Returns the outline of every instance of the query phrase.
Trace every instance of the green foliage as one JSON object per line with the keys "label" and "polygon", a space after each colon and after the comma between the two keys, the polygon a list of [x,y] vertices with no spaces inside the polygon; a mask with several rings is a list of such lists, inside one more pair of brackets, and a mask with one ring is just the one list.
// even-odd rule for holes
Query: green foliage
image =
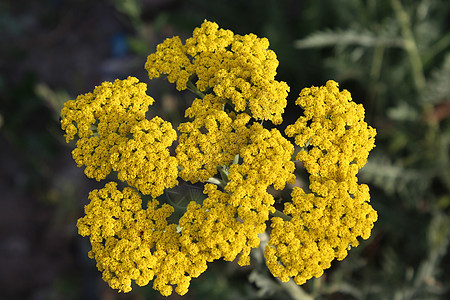
{"label": "green foliage", "polygon": [[[368,1],[366,6],[362,1],[346,1],[345,10],[362,12],[366,17],[363,21],[357,17],[350,22],[348,14],[337,14],[333,28],[319,30],[296,42],[295,46],[300,49],[327,48],[333,50],[333,55],[325,59],[328,71],[343,85],[360,91],[377,132],[377,147],[362,171],[361,179],[372,185],[374,206],[378,209],[380,219],[375,227],[382,241],[376,241],[376,235],[367,247],[374,247],[373,242],[383,247],[377,259],[382,266],[368,265],[359,290],[364,294],[352,296],[362,299],[444,299],[449,292],[447,288],[450,279],[444,267],[449,260],[448,247],[450,236],[449,222],[450,166],[450,84],[450,43],[446,21],[450,5],[444,1]],[[342,264],[352,264],[351,257]],[[365,285],[372,281],[370,289]],[[353,277],[347,283],[355,282]]]}
{"label": "green foliage", "polygon": [[421,98],[420,101],[427,104],[438,104],[448,102],[448,99],[450,99],[450,53],[446,53],[442,65],[437,69],[432,72],[429,80],[424,92],[420,93]]}

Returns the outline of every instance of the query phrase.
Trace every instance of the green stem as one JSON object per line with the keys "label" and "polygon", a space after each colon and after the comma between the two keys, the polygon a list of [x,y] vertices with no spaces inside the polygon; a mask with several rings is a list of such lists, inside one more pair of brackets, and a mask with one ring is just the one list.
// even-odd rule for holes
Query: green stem
{"label": "green stem", "polygon": [[372,63],[370,74],[370,78],[372,83],[378,82],[380,76],[384,52],[384,46],[378,46],[374,48],[374,51]]}
{"label": "green stem", "polygon": [[396,14],[397,19],[401,27],[402,33],[404,40],[404,45],[405,49],[408,54],[412,70],[414,82],[417,90],[422,90],[426,86],[426,82],[425,77],[423,71],[423,67],[422,62],[417,45],[415,40],[411,29],[411,25],[409,17],[403,8],[399,0],[391,0],[391,3]]}
{"label": "green stem", "polygon": [[440,53],[446,49],[450,44],[450,31],[443,36],[434,44],[431,46],[423,56],[423,65],[426,66]]}
{"label": "green stem", "polygon": [[274,210],[276,211],[274,213],[270,213],[271,216],[274,217],[279,217],[283,219],[285,221],[289,221],[293,218],[285,214],[278,210]]}
{"label": "green stem", "polygon": [[240,156],[238,155],[240,154],[236,154],[232,162],[232,164],[238,164]]}
{"label": "green stem", "polygon": [[[381,72],[382,66],[385,47],[381,45],[374,48],[374,50],[371,69],[370,72],[369,91],[368,95],[369,101],[369,105],[372,107],[376,105],[377,101],[376,101],[379,88],[379,80]],[[379,102],[375,109],[371,109],[368,111],[376,112],[380,106]]]}
{"label": "green stem", "polygon": [[283,282],[277,278],[279,282],[279,283],[292,298],[296,300],[314,300],[314,297],[308,294],[303,288],[296,284],[294,280],[292,279],[291,279],[287,282]]}
{"label": "green stem", "polygon": [[192,92],[198,96],[202,99],[205,97],[205,94],[204,94],[199,90],[197,88],[191,81],[188,81],[187,84],[187,89]]}
{"label": "green stem", "polygon": [[219,179],[215,177],[212,177],[205,181],[208,183],[216,184],[217,185],[223,188],[226,186],[227,182],[224,180]]}
{"label": "green stem", "polygon": [[217,169],[220,174],[222,179],[224,182],[228,182],[229,181],[228,176],[229,175],[228,166],[222,165],[221,166],[217,166]]}

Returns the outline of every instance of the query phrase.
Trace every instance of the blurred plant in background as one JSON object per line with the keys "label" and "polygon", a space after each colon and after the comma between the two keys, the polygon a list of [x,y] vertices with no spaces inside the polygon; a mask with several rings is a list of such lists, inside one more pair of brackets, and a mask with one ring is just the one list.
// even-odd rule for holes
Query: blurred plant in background
{"label": "blurred plant in background", "polygon": [[[179,35],[183,38],[204,19],[213,20],[241,35],[249,32],[268,38],[280,62],[277,78],[290,83],[292,92],[332,78],[365,105],[367,122],[377,128],[377,145],[367,164],[361,171],[360,181],[367,182],[371,188],[372,202],[379,215],[372,237],[350,252],[348,259],[334,264],[325,275],[304,285],[304,294],[284,288],[265,271],[263,257],[255,251],[253,258],[261,263],[253,269],[236,269],[233,264],[219,262],[205,273],[202,279],[193,280],[188,298],[195,299],[287,299],[289,295],[296,299],[450,299],[449,215],[450,211],[449,172],[450,108],[450,2],[443,0],[404,1],[386,0],[304,1],[286,0],[261,2],[256,0],[216,2],[200,0],[186,1],[171,0],[87,1],[62,0],[58,1],[32,1],[26,6],[10,1],[0,3],[0,116],[1,191],[4,207],[1,224],[2,233],[1,252],[3,270],[0,274],[5,299],[25,298],[38,295],[56,299],[90,298],[143,299],[156,297],[151,288],[135,291],[125,297],[108,294],[93,265],[82,259],[86,245],[75,238],[74,220],[81,215],[83,200],[89,189],[70,159],[70,150],[63,145],[56,116],[59,108],[52,99],[59,99],[60,103],[107,80],[129,74],[145,80],[145,71],[141,66],[142,59],[167,37]],[[173,122],[179,121],[189,101],[184,95],[174,96],[174,90],[162,82],[148,93],[161,101],[162,117]],[[32,228],[39,228],[47,237],[40,240],[33,239]],[[287,112],[296,98],[294,92],[289,100]],[[76,281],[80,274],[84,274],[85,282]],[[77,61],[77,72],[70,67]],[[197,194],[193,189],[189,195],[195,198]],[[117,45],[118,52],[111,51]]]}
{"label": "blurred plant in background", "polygon": [[[449,221],[450,193],[450,164],[449,160],[450,140],[450,36],[448,20],[449,4],[441,1],[391,1],[349,1],[346,7],[335,5],[337,26],[332,29],[318,31],[296,42],[295,46],[300,49],[323,48],[329,47],[333,49],[333,56],[325,60],[326,67],[336,79],[360,88],[368,103],[369,110],[379,131],[379,143],[370,161],[362,171],[362,178],[377,187],[376,196],[380,211],[380,224],[379,246],[384,248],[378,262],[381,267],[377,272],[364,271],[369,281],[377,282],[364,292],[359,289],[358,295],[364,298],[377,295],[387,299],[437,298],[448,292],[448,247],[450,235]],[[349,24],[346,28],[337,24]]]}

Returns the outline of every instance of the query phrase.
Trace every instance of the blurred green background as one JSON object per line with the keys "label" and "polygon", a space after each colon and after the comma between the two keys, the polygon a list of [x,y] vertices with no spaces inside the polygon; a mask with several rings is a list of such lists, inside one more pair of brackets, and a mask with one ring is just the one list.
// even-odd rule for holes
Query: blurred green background
{"label": "blurred green background", "polygon": [[[409,1],[391,0],[242,1],[120,0],[16,0],[1,0],[0,8],[0,299],[163,299],[152,287],[134,288],[130,294],[118,294],[103,282],[94,261],[88,259],[89,239],[77,236],[76,221],[83,213],[89,191],[104,184],[84,178],[83,170],[76,167],[59,126],[59,112],[64,102],[90,90],[105,80],[125,79],[129,74],[149,83],[144,66],[147,57],[166,38],[177,34],[184,40],[205,18],[239,34],[253,33],[268,38],[280,62],[277,79],[285,81],[292,87],[285,122],[292,122],[298,116],[288,113],[302,87],[322,85],[329,79],[334,79],[351,92],[355,101],[366,106],[366,121],[377,130],[376,149],[371,153],[368,164],[360,171],[360,181],[371,186],[372,204],[380,215],[371,238],[352,250],[344,261],[333,263],[321,278],[311,280],[299,290],[279,282],[268,273],[260,252],[255,251],[251,267],[240,268],[235,263],[215,262],[197,279],[193,279],[190,291],[183,299],[450,299],[450,162],[450,2],[446,0]],[[187,93],[179,93],[166,81],[157,79],[149,84],[149,94],[157,101],[151,112],[175,123],[181,122],[185,108],[194,98]],[[175,294],[168,299],[180,299]]]}

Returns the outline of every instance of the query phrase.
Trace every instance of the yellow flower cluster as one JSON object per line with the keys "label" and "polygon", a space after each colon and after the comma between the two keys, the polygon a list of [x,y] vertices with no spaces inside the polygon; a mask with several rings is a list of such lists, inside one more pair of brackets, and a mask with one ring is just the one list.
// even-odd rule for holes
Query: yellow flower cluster
{"label": "yellow flower cluster", "polygon": [[375,130],[363,122],[364,110],[362,106],[352,102],[350,93],[345,90],[340,92],[336,82],[328,81],[325,87],[304,88],[296,102],[304,109],[304,115],[286,129],[286,135],[295,137],[295,143],[306,150],[299,152],[297,156],[310,174],[310,188],[312,193],[307,194],[301,188],[295,187],[292,193],[292,203],[285,203],[284,214],[292,217],[289,221],[278,218],[272,218],[272,231],[265,255],[270,272],[284,281],[288,281],[290,277],[294,277],[297,284],[302,284],[313,276],[319,277],[335,258],[341,260],[345,258],[349,247],[358,247],[357,237],[368,238],[374,223],[377,219],[377,214],[369,204],[370,198],[368,187],[363,184],[358,186],[356,174],[365,163],[369,152],[374,146]]}
{"label": "yellow flower cluster", "polygon": [[109,160],[111,147],[127,140],[126,136],[130,133],[130,129],[138,122],[145,119],[145,114],[154,100],[145,94],[146,85],[138,82],[136,78],[130,77],[124,81],[117,80],[113,83],[105,82],[100,86],[96,87],[93,93],[78,96],[76,100],[66,102],[61,112],[62,119],[61,124],[66,133],[66,142],[72,140],[77,136],[77,147],[73,152],[73,157],[79,166],[86,166],[85,172],[87,176],[98,180],[103,179],[111,172],[112,166]]}
{"label": "yellow flower cluster", "polygon": [[184,180],[194,183],[198,181],[204,182],[217,173],[217,166],[228,165],[232,162],[235,156],[239,153],[239,149],[247,143],[248,129],[246,126],[251,117],[244,113],[239,114],[229,113],[215,107],[219,98],[209,94],[202,99],[196,99],[191,107],[187,109],[186,115],[192,117],[193,121],[180,124],[178,129],[181,133],[179,140],[179,144],[176,149],[178,162],[181,169],[179,175]]}
{"label": "yellow flower cluster", "polygon": [[217,189],[217,186],[212,184],[206,184],[204,192],[209,196],[203,201],[202,205],[192,202],[188,205],[186,213],[180,218],[179,225],[182,228],[180,242],[189,254],[189,256],[202,257],[209,262],[222,258],[228,261],[232,261],[240,254],[240,264],[248,264],[250,249],[259,246],[258,234],[254,225],[248,222],[241,222],[235,217],[239,212],[239,208],[230,204],[230,195]]}
{"label": "yellow flower cluster", "polygon": [[78,220],[78,231],[83,236],[90,236],[92,249],[89,253],[89,257],[94,258],[97,262],[98,269],[103,272],[103,278],[114,288],[127,292],[131,290],[131,280],[142,286],[147,284],[154,276],[157,268],[165,254],[163,250],[151,251],[166,232],[167,224],[167,219],[173,211],[172,207],[166,204],[162,208],[156,209],[157,201],[149,202],[146,210],[142,210],[142,201],[140,196],[134,189],[127,187],[121,193],[116,187],[116,183],[108,183],[103,189],[92,191],[89,196],[90,202],[85,208],[86,216]]}
{"label": "yellow flower cluster", "polygon": [[173,206],[164,203],[159,209],[157,200],[148,201],[147,209],[143,210],[141,196],[133,188],[125,187],[122,192],[118,190],[116,183],[108,183],[103,189],[92,191],[89,196],[91,201],[85,208],[86,216],[78,220],[79,233],[83,236],[90,236],[92,248],[88,256],[97,260],[97,267],[103,274],[103,278],[113,288],[127,292],[131,291],[131,283],[133,279],[140,286],[146,285],[154,278],[154,288],[160,290],[161,294],[169,296],[172,292],[171,284],[178,285],[176,290],[180,295],[187,292],[191,277],[197,277],[207,268],[205,260],[199,257],[188,256],[181,249],[180,239],[176,224],[168,224],[167,219],[173,212]]}
{"label": "yellow flower cluster", "polygon": [[337,83],[331,80],[322,87],[305,88],[301,92],[296,102],[304,111],[304,115],[299,118],[295,123],[287,127],[286,132],[287,136],[295,136],[295,142],[299,147],[311,146],[311,150],[299,152],[297,159],[302,160],[308,172],[314,177],[331,178],[337,179],[354,177],[360,168],[365,165],[369,152],[374,146],[374,138],[376,131],[364,122],[364,110],[363,106],[352,101],[351,95],[346,89],[340,92]]}
{"label": "yellow flower cluster", "polygon": [[192,201],[187,207],[187,211],[180,220],[182,245],[186,247],[191,255],[204,256],[208,262],[222,258],[229,261],[234,260],[239,254],[239,265],[246,265],[250,263],[250,250],[259,246],[258,234],[264,232],[266,228],[265,222],[269,219],[269,212],[274,210],[273,206],[274,202],[273,196],[267,193],[267,188],[272,185],[277,189],[282,189],[287,182],[292,183],[295,179],[293,172],[295,167],[291,159],[294,150],[292,145],[275,129],[270,130],[264,129],[258,122],[247,128],[249,138],[246,145],[237,151],[238,155],[242,158],[242,162],[230,164],[228,181],[223,192],[218,190],[216,186],[208,183],[205,187],[205,192],[209,197],[200,205]]}
{"label": "yellow flower cluster", "polygon": [[77,137],[77,147],[71,152],[78,166],[86,166],[85,173],[88,177],[99,180],[104,179],[113,171],[118,172],[119,179],[138,189],[142,194],[150,194],[154,197],[161,195],[166,187],[176,186],[178,173],[176,158],[171,157],[167,148],[178,138],[171,124],[157,117],[149,121],[145,117],[148,107],[155,101],[145,93],[146,89],[146,83],[139,83],[137,78],[129,77],[125,80],[117,80],[113,83],[106,82],[95,88],[94,92],[78,96],[76,100],[66,102],[61,112],[62,122],[62,127],[66,132],[67,143]]}
{"label": "yellow flower cluster", "polygon": [[[275,124],[281,124],[289,88],[286,83],[274,80],[278,61],[267,40],[252,34],[241,36],[219,28],[217,24],[205,21],[184,44],[176,37],[168,39],[157,47],[157,51],[149,56],[145,66],[151,79],[163,75],[180,90],[189,89],[198,96],[184,114],[189,120],[179,125],[178,136],[172,125],[158,117],[146,120],[146,112],[154,100],[145,93],[146,85],[131,77],[96,87],[94,91],[67,102],[61,113],[61,124],[66,133],[67,142],[76,139],[76,147],[72,153],[78,166],[85,166],[86,176],[99,180],[104,179],[111,173],[126,186],[120,191],[114,182],[106,183],[104,188],[90,193],[84,216],[78,220],[79,234],[89,236],[92,247],[88,257],[95,259],[104,279],[112,288],[127,292],[132,289],[132,281],[141,286],[153,281],[153,287],[167,297],[174,289],[180,295],[187,293],[192,278],[196,278],[207,269],[207,263],[220,259],[232,261],[237,258],[240,265],[250,265],[250,251],[261,244],[258,235],[266,231],[266,223],[271,225],[270,241],[265,251],[267,265],[272,274],[285,282],[292,276],[299,285],[314,276],[320,276],[334,259],[342,260],[347,254],[348,246],[358,246],[358,237],[368,238],[378,214],[371,207],[368,187],[357,183],[356,173],[366,162],[369,152],[374,146],[375,130],[365,123],[363,106],[353,103],[349,92],[339,90],[336,82],[330,80],[324,87],[303,89],[296,103],[303,109],[303,115],[284,131],[302,149],[295,158],[301,161],[310,175],[310,193],[294,186],[291,201],[285,201],[283,213],[275,209],[273,196],[267,191],[271,188],[281,190],[295,181],[294,147],[277,128],[265,129],[262,121],[267,120]],[[192,183],[203,183],[206,197],[202,202],[184,203],[185,212],[177,219],[173,214],[174,208],[161,197],[165,190],[176,186],[178,177]],[[167,150],[176,140],[175,156]]]}
{"label": "yellow flower cluster", "polygon": [[200,28],[195,29],[191,38],[187,39],[184,45],[178,37],[169,38],[159,45],[156,52],[149,55],[145,67],[149,74],[150,79],[163,75],[167,75],[168,81],[176,83],[178,91],[188,88],[189,79],[196,79],[195,85],[198,91],[211,93],[221,98],[223,102],[230,104],[236,112],[246,112],[256,119],[269,120],[278,125],[283,121],[281,116],[286,105],[286,97],[290,87],[284,82],[275,81],[276,69],[279,65],[274,52],[268,49],[269,43],[266,38],[259,38],[253,34],[243,35],[234,35],[231,31],[220,29],[216,23],[205,21]]}
{"label": "yellow flower cluster", "polygon": [[112,148],[111,161],[114,170],[118,172],[118,179],[126,182],[131,186],[135,186],[142,194],[149,194],[155,197],[161,195],[166,187],[172,187],[178,184],[176,179],[178,175],[177,164],[176,158],[171,156],[168,149],[177,138],[176,133],[171,124],[158,117],[155,117],[149,121],[145,119],[141,121],[130,129],[130,138],[125,142]]}

